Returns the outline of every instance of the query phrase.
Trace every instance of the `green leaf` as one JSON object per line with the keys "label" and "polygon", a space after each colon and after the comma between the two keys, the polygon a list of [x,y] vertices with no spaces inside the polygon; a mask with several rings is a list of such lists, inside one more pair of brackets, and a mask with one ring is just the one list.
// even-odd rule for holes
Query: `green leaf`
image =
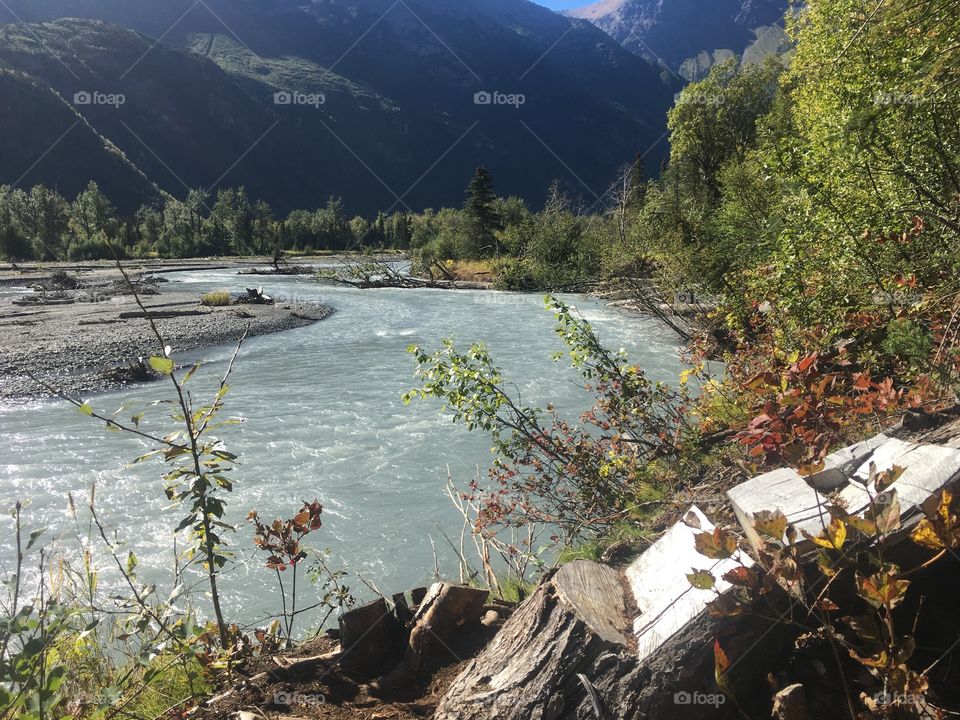
{"label": "green leaf", "polygon": [[150,367],[157,372],[168,376],[172,374],[174,367],[173,359],[160,357],[151,357],[149,360]]}
{"label": "green leaf", "polygon": [[100,707],[103,709],[109,708],[120,700],[122,696],[122,693],[120,689],[115,687],[108,687],[101,690],[100,696],[102,701]]}
{"label": "green leaf", "polygon": [[702,590],[708,590],[713,588],[716,582],[715,578],[709,571],[703,570],[698,570],[694,569],[694,572],[686,575],[686,576],[692,587]]}
{"label": "green leaf", "polygon": [[190,379],[197,371],[201,366],[201,362],[196,362],[184,376],[181,382],[185,383],[190,380]]}
{"label": "green leaf", "polygon": [[99,625],[100,621],[99,619],[95,619],[86,626],[83,631],[79,634],[78,639],[83,639],[91,634],[94,630]]}
{"label": "green leaf", "polygon": [[[66,666],[57,666],[50,671],[47,677],[47,684],[45,689],[47,693],[55,693],[66,678]],[[51,707],[56,704],[56,701],[52,703]]]}
{"label": "green leaf", "polygon": [[127,466],[130,467],[140,463],[152,457],[161,453],[161,450],[153,450],[137,458],[131,463]]}
{"label": "green leaf", "polygon": [[41,536],[44,531],[43,529],[39,529],[31,532],[26,548],[28,550],[34,545],[37,539]]}

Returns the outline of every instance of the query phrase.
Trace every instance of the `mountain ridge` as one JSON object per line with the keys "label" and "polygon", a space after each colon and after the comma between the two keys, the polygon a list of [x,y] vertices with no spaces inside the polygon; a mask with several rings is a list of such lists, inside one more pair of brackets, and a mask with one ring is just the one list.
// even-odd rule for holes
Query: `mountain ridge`
{"label": "mountain ridge", "polygon": [[735,55],[745,57],[747,62],[754,62],[767,56],[785,52],[789,46],[782,21],[789,8],[789,0],[712,0],[708,3],[691,0],[600,0],[592,4],[563,12],[566,16],[586,20],[594,24],[635,54],[661,64],[688,80],[701,79],[712,65]]}
{"label": "mountain ridge", "polygon": [[[414,209],[462,202],[462,190],[477,164],[487,164],[498,179],[499,190],[538,204],[554,177],[563,178],[568,190],[593,204],[619,166],[638,152],[649,152],[651,168],[665,155],[664,114],[679,86],[587,22],[564,18],[525,0],[478,0],[453,6],[436,0],[410,0],[398,6],[383,0],[359,0],[348,7],[326,0],[305,4],[288,0],[211,0],[200,7],[178,0],[161,5],[145,0],[12,0],[0,9],[0,19],[33,21],[20,35],[35,36],[33,48],[11,46],[7,32],[0,41],[0,60],[69,96],[78,90],[120,91],[132,97],[121,113],[109,115],[85,107],[78,110],[165,191],[181,194],[184,186],[206,186],[256,143],[222,182],[242,186],[281,209],[322,204],[328,195],[342,195],[352,211],[365,212],[407,205]],[[276,105],[277,93],[322,94],[315,106]],[[525,97],[517,107],[478,102],[492,92]],[[134,122],[118,123],[122,113],[133,114]],[[257,138],[275,122],[280,124],[261,141]],[[69,21],[59,17],[67,13],[86,17]],[[66,32],[55,23],[75,23]],[[220,102],[222,118],[211,116]]]}

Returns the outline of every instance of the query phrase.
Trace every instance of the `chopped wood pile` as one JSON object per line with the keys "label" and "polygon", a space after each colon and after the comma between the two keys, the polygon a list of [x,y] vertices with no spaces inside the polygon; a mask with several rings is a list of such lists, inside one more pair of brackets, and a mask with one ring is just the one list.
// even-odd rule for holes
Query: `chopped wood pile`
{"label": "chopped wood pile", "polygon": [[[237,685],[207,701],[198,711],[201,718],[237,717],[250,706],[249,697],[269,696],[269,702],[260,705],[255,715],[259,718],[267,717],[266,713],[294,709],[279,702],[265,688],[284,688],[280,694],[294,700],[309,695],[325,698],[313,708],[315,717],[327,717],[333,700],[339,698],[341,705],[361,709],[375,702],[387,704],[417,696],[422,688],[429,685],[432,675],[451,665],[457,665],[486,645],[513,610],[510,603],[488,603],[489,591],[454,584],[437,583],[428,588],[420,588],[388,598],[383,597],[347,612],[340,618],[339,629],[331,633],[338,641],[321,653],[304,656],[278,656],[273,658],[275,666],[255,673]],[[344,706],[336,717],[354,717]],[[281,711],[276,717],[291,717]],[[311,691],[301,689],[310,685]]]}

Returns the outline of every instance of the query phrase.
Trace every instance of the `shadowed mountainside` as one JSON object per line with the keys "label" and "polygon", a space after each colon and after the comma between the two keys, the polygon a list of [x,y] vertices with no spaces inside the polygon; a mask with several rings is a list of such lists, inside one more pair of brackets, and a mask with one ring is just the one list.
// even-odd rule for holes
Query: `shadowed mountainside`
{"label": "shadowed mountainside", "polygon": [[[666,151],[663,115],[679,85],[649,63],[629,53],[587,22],[565,18],[524,0],[472,0],[468,2],[359,0],[349,6],[327,0],[306,5],[288,0],[218,0],[197,4],[181,0],[159,3],[148,0],[18,0],[0,9],[0,22],[24,21],[43,24],[11,25],[0,30],[0,62],[66,102],[160,189],[182,196],[186,187],[246,186],[250,193],[282,210],[320,205],[330,194],[342,195],[352,212],[461,203],[463,186],[477,164],[486,164],[498,179],[498,190],[539,204],[554,177],[590,205],[603,192],[615,169],[638,152],[648,152],[648,167],[656,167]],[[91,159],[83,176],[55,176],[41,163],[20,184],[48,183],[70,191],[92,177],[106,187],[115,181],[115,170]],[[1,143],[49,148],[70,124],[12,135],[13,113],[0,114]],[[76,92],[122,94],[126,102],[121,107],[73,104]],[[476,104],[475,95],[482,92],[524,95],[523,105]],[[0,182],[14,182],[30,165],[5,164]],[[276,104],[276,93],[293,93],[290,104]],[[50,165],[56,165],[62,152],[60,145],[50,152]],[[87,19],[50,21],[68,15]]]}

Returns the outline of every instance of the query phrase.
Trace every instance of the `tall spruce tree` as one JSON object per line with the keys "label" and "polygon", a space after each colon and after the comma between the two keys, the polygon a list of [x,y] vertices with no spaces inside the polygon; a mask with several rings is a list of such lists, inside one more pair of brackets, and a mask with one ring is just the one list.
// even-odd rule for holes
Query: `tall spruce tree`
{"label": "tall spruce tree", "polygon": [[502,222],[497,206],[497,197],[494,190],[494,180],[492,175],[485,167],[480,166],[476,170],[467,190],[464,210],[467,223],[467,232],[468,254],[473,257],[480,257],[491,254],[499,256],[500,252],[496,232],[503,229]]}

